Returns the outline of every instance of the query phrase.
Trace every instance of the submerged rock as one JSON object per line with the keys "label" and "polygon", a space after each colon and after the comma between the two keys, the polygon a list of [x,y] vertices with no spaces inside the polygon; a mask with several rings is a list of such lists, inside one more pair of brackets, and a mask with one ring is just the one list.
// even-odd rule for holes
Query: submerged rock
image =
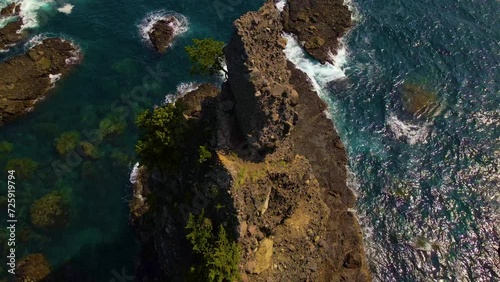
{"label": "submerged rock", "polygon": [[34,202],[31,208],[31,221],[34,226],[45,229],[62,228],[66,227],[69,221],[69,204],[59,192],[56,191],[49,194]]}
{"label": "submerged rock", "polygon": [[59,38],[48,38],[38,45],[30,49],[27,53],[16,56],[4,62],[0,63],[0,126],[12,121],[16,118],[30,111],[37,102],[44,98],[55,82],[53,78],[66,75],[72,67],[79,59],[78,49],[70,42]]}
{"label": "submerged rock", "polygon": [[31,254],[22,258],[19,262],[17,266],[16,276],[18,280],[16,281],[29,282],[37,282],[42,281],[51,273],[51,268],[49,264],[44,255],[40,253]]}
{"label": "submerged rock", "polygon": [[404,109],[410,114],[414,115],[416,117],[427,117],[432,115],[439,107],[438,95],[434,92],[429,91],[420,85],[408,82],[403,82],[401,90],[401,96],[403,104]]}
{"label": "submerged rock", "polygon": [[153,46],[158,52],[163,53],[166,51],[171,44],[174,38],[175,34],[175,30],[173,25],[179,21],[173,16],[164,19],[158,20],[153,26],[152,30],[150,31],[149,36],[151,42]]}
{"label": "submerged rock", "polygon": [[78,143],[80,139],[80,133],[77,131],[68,131],[70,132],[65,132],[60,135],[59,137],[54,140],[54,144],[57,151],[61,156],[65,156],[70,152],[76,149]]}

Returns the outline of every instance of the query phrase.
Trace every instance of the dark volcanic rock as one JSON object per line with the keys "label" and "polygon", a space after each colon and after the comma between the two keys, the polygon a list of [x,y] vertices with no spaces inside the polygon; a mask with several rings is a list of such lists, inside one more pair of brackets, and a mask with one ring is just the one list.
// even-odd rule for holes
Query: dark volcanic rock
{"label": "dark volcanic rock", "polygon": [[18,18],[16,21],[10,22],[7,24],[2,28],[0,28],[0,50],[4,50],[17,43],[27,36],[25,31],[17,32],[20,31],[23,24],[22,19]]}
{"label": "dark volcanic rock", "polygon": [[293,1],[288,1],[283,12],[283,23],[285,31],[296,35],[307,52],[322,63],[331,61],[329,53],[335,54],[338,47],[338,39],[348,30],[351,25],[351,13],[347,6],[344,5],[343,0],[295,0]]}
{"label": "dark volcanic rock", "polygon": [[[190,125],[188,142],[182,149],[183,158],[176,173],[161,173],[155,168],[140,167],[131,204],[131,220],[141,243],[141,253],[137,279],[143,281],[181,281],[190,267],[199,263],[190,243],[186,239],[185,225],[189,213],[197,214],[202,210],[217,225],[222,223],[241,248],[240,272],[243,281],[261,282],[270,281],[350,281],[363,282],[371,280],[364,251],[362,232],[355,215],[349,210],[355,208],[356,198],[347,185],[347,153],[333,124],[324,113],[328,106],[317,95],[307,75],[288,62],[283,52],[286,42],[281,36],[282,26],[280,14],[270,0],[257,12],[248,13],[235,22],[236,32],[224,50],[228,67],[228,79],[220,89],[205,85],[181,98],[175,104],[185,106],[184,113]],[[209,163],[199,164],[199,146],[207,146],[211,153]]]}
{"label": "dark volcanic rock", "polygon": [[168,17],[170,18],[160,20],[155,23],[152,29],[149,34],[149,37],[154,48],[160,53],[164,53],[173,41],[175,35],[175,31],[172,25],[178,21],[175,17]]}
{"label": "dark volcanic rock", "polygon": [[226,47],[224,51],[228,68],[228,81],[236,100],[236,114],[241,127],[250,145],[259,151],[264,152],[272,151],[279,143],[279,142],[292,128],[296,115],[292,105],[296,93],[288,82],[290,75],[286,68],[286,59],[283,49],[283,45],[277,42],[281,39],[282,29],[279,12],[272,2],[268,2],[257,12],[250,12],[243,16],[235,22],[236,32]]}
{"label": "dark volcanic rock", "polygon": [[18,15],[20,11],[21,5],[17,3],[14,2],[3,8],[0,12],[0,16],[3,17],[8,17],[16,15]]}
{"label": "dark volcanic rock", "polygon": [[69,71],[74,63],[74,59],[78,52],[71,43],[58,38],[49,38],[31,49],[25,54],[19,55],[7,61],[0,64],[0,126],[15,119],[30,110],[38,100],[43,99],[48,91],[53,85],[50,78],[60,74],[64,75]]}

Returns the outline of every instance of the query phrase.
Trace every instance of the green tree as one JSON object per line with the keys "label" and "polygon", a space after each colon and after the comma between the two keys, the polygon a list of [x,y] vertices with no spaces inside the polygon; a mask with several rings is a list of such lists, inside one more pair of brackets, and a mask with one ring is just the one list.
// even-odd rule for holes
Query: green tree
{"label": "green tree", "polygon": [[233,281],[239,279],[239,268],[238,268],[240,257],[240,249],[236,242],[229,242],[225,229],[220,224],[218,238],[215,244],[214,250],[208,255],[207,264],[209,281],[216,281],[220,282],[225,281]]}
{"label": "green tree", "polygon": [[199,146],[199,156],[198,163],[201,164],[203,163],[212,157],[212,155],[210,151],[208,150],[206,146]]}
{"label": "green tree", "polygon": [[223,71],[227,76],[227,71],[223,68],[224,56],[223,52],[224,42],[218,41],[211,38],[207,38],[205,39],[193,39],[193,45],[185,47],[190,59],[193,64],[192,69],[192,73],[206,75],[211,76],[216,74],[220,71]]}
{"label": "green tree", "polygon": [[137,116],[136,124],[140,130],[139,140],[136,145],[136,149],[140,162],[150,167],[154,167],[171,171],[177,170],[182,156],[182,149],[185,143],[187,128],[187,121],[183,114],[183,107],[179,105],[169,104],[164,106],[155,108],[153,111],[147,110]]}
{"label": "green tree", "polygon": [[185,228],[189,231],[187,238],[193,246],[193,251],[201,253],[206,253],[210,252],[210,243],[212,240],[212,221],[204,216],[204,210],[199,216],[195,216],[191,213]]}
{"label": "green tree", "polygon": [[241,255],[241,252],[237,242],[229,240],[226,232],[221,224],[217,236],[213,234],[212,221],[206,217],[203,210],[199,217],[191,214],[185,229],[188,231],[187,238],[193,246],[193,252],[201,256],[200,265],[191,267],[191,275],[198,279],[203,278],[203,281],[218,282],[239,280],[239,269],[238,267]]}

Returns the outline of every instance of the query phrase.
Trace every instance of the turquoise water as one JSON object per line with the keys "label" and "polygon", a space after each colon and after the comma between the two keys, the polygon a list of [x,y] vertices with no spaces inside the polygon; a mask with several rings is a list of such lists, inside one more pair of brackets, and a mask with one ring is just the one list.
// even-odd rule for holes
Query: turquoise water
{"label": "turquoise water", "polygon": [[[29,157],[39,165],[32,179],[19,180],[17,184],[18,244],[17,254],[18,258],[30,253],[43,252],[57,271],[70,260],[72,277],[67,275],[60,281],[109,281],[114,278],[113,269],[120,273],[124,267],[128,274],[133,273],[137,245],[132,232],[128,225],[128,212],[127,201],[131,194],[129,178],[130,171],[135,162],[134,147],[137,135],[133,122],[136,112],[162,103],[168,93],[175,93],[178,85],[184,82],[203,81],[201,77],[194,77],[189,74],[190,64],[183,47],[191,42],[192,37],[212,37],[227,41],[232,31],[232,22],[244,12],[257,9],[262,1],[245,2],[241,1],[134,1],[112,0],[108,1],[74,0],[68,2],[75,6],[69,15],[55,11],[62,5],[47,5],[38,10],[39,25],[30,35],[61,36],[79,45],[84,61],[66,78],[60,81],[48,98],[38,104],[35,111],[9,125],[2,127],[0,131],[0,140],[13,143],[14,151],[0,155],[0,167],[4,167],[8,159]],[[149,14],[162,9],[177,12],[187,17],[189,30],[178,37],[170,50],[163,56],[158,55],[142,40],[139,32],[141,20]],[[86,131],[90,134],[110,121],[114,124],[125,122],[125,131],[110,135],[97,144],[101,157],[97,160],[79,160],[70,157],[69,163],[59,156],[54,147],[54,140],[64,132],[77,130],[85,141]],[[29,210],[33,201],[55,190],[60,191],[71,201],[71,220],[69,226],[62,230],[41,231],[30,226]],[[21,240],[21,229],[29,229],[31,237]],[[73,166],[69,171],[61,170],[61,164]],[[29,0],[31,5],[43,2]],[[3,55],[0,60],[11,54]]]}
{"label": "turquoise water", "polygon": [[[337,126],[348,148],[353,179],[353,186],[359,193],[359,215],[363,224],[372,271],[377,281],[491,281],[500,281],[500,202],[499,161],[500,151],[499,73],[500,59],[500,5],[498,1],[466,1],[440,0],[406,1],[356,0],[357,25],[346,39],[348,53],[347,62],[344,66],[345,80],[330,85],[329,96]],[[401,92],[404,81],[413,83],[435,94],[438,106],[433,115],[416,119],[402,110]]]}
{"label": "turquoise water", "polygon": [[[500,9],[498,1],[457,1],[449,0],[401,1],[359,0],[355,3],[357,25],[345,39],[347,55],[337,57],[348,61],[333,67],[309,63],[304,65],[316,79],[324,97],[331,103],[334,120],[349,151],[352,185],[359,195],[359,216],[364,229],[371,270],[378,281],[499,281],[499,199],[499,87],[500,23],[496,14]],[[43,252],[57,271],[71,262],[71,269],[62,281],[109,281],[124,269],[132,274],[137,246],[128,224],[129,173],[136,160],[133,150],[136,139],[133,118],[137,112],[162,103],[167,93],[174,93],[180,83],[203,80],[189,75],[189,62],[182,48],[194,37],[212,36],[227,42],[231,32],[231,22],[246,11],[257,9],[263,1],[176,1],[72,0],[74,7],[69,15],[55,11],[59,4],[42,7],[42,14],[48,15],[32,35],[46,34],[62,36],[80,46],[84,60],[68,77],[62,80],[46,100],[38,104],[35,111],[0,130],[0,140],[14,143],[14,151],[0,154],[0,167],[4,167],[8,159],[29,157],[39,164],[34,178],[18,181],[18,257],[35,252]],[[109,123],[120,125],[119,121],[126,122],[126,129],[118,134],[110,135],[97,145],[101,159],[80,161],[69,159],[74,168],[62,173],[51,166],[61,158],[54,149],[54,139],[66,131],[91,132]],[[142,19],[161,9],[178,12],[189,19],[189,30],[177,38],[171,50],[161,57],[142,41],[139,31]],[[52,191],[61,191],[71,202],[71,222],[65,230],[45,232],[29,226],[29,210],[32,202]],[[417,119],[403,112],[400,94],[404,81],[409,81],[435,95],[439,106],[432,116]],[[30,228],[30,235],[20,235],[20,230]],[[43,1],[31,0],[25,2],[34,5]]]}

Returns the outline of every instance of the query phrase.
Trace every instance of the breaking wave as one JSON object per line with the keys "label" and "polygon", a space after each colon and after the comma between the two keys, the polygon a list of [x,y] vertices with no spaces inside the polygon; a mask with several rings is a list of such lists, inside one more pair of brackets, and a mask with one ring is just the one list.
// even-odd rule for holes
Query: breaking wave
{"label": "breaking wave", "polygon": [[327,63],[323,64],[307,57],[307,55],[302,48],[294,36],[285,33],[284,36],[288,41],[286,48],[284,50],[286,57],[299,69],[308,75],[313,85],[314,89],[321,97],[325,98],[326,96],[324,90],[329,82],[346,77],[343,68],[347,61],[347,50],[344,45],[338,50],[337,55],[331,57],[334,63],[334,64]]}
{"label": "breaking wave", "polygon": [[174,94],[167,94],[165,98],[164,103],[165,104],[175,103],[175,101],[190,92],[197,90],[201,84],[196,82],[188,82],[186,83],[182,83],[177,86],[176,93]]}

